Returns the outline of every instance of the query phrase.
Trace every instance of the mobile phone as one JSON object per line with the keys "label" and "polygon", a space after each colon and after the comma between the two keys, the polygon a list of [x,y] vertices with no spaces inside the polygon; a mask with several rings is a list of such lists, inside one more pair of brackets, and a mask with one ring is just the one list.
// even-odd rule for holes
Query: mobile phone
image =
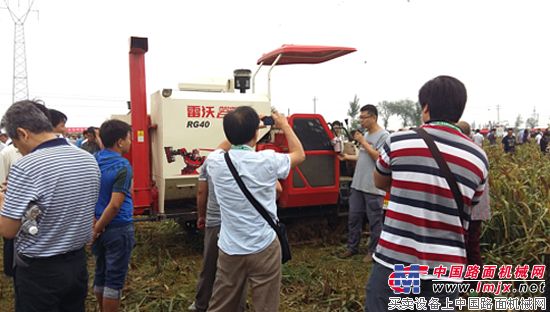
{"label": "mobile phone", "polygon": [[265,126],[274,125],[274,119],[270,116],[266,116],[261,119],[263,123]]}

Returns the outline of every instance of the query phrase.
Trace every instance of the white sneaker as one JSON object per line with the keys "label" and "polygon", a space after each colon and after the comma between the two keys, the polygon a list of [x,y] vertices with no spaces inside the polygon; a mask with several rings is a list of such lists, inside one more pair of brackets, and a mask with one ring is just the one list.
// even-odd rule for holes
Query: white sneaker
{"label": "white sneaker", "polygon": [[194,302],[188,307],[188,311],[196,311],[196,309],[195,302]]}

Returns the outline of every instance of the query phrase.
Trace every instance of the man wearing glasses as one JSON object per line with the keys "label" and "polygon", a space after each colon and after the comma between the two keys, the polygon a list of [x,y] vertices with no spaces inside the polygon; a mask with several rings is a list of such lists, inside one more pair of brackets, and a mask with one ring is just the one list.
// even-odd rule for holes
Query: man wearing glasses
{"label": "man wearing glasses", "polygon": [[373,175],[375,168],[375,162],[379,155],[378,151],[383,145],[389,133],[377,123],[378,113],[374,105],[369,104],[364,106],[360,109],[360,121],[361,125],[366,131],[364,135],[358,131],[354,134],[354,138],[360,145],[360,150],[359,155],[344,155],[339,158],[343,160],[357,161],[351,187],[351,192],[349,200],[348,229],[348,236],[347,249],[340,257],[347,258],[357,254],[362,232],[362,227],[365,217],[367,217],[370,230],[370,239],[368,245],[368,253],[364,259],[365,262],[370,262],[381,232],[383,213],[382,209],[385,192],[375,187],[373,179]]}

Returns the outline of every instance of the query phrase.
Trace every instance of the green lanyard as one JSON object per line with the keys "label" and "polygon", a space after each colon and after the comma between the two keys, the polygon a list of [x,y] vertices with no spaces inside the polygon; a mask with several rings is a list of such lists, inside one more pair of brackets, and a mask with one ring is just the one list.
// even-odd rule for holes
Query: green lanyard
{"label": "green lanyard", "polygon": [[254,149],[248,145],[233,145],[232,144],[231,149],[239,150],[254,151]]}
{"label": "green lanyard", "polygon": [[448,122],[440,121],[432,121],[427,124],[432,125],[444,126],[452,128],[457,131],[461,133],[462,133],[461,129],[455,125]]}

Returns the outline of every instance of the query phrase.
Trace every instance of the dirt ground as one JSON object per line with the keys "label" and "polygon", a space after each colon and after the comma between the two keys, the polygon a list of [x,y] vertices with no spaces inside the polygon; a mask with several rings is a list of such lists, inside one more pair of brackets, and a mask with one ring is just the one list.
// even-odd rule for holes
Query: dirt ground
{"label": "dirt ground", "polygon": [[[332,229],[322,222],[305,225],[300,221],[288,225],[292,245],[293,259],[283,266],[283,274],[280,311],[362,311],[364,302],[364,287],[367,280],[370,265],[362,262],[363,255],[357,255],[349,259],[341,259],[336,256],[343,251],[345,239],[345,224]],[[136,227],[137,244],[133,253],[121,308],[122,311],[185,311],[194,300],[196,280],[201,266],[201,235],[189,235],[174,221],[138,223]],[[11,280],[2,275],[0,279],[0,311],[13,311],[13,292]],[[87,311],[98,311],[95,300],[90,289],[87,304]],[[90,287],[92,283],[94,266],[93,258],[89,255]],[[362,243],[363,248],[367,242],[365,238]],[[253,309],[249,299],[249,310]]]}

